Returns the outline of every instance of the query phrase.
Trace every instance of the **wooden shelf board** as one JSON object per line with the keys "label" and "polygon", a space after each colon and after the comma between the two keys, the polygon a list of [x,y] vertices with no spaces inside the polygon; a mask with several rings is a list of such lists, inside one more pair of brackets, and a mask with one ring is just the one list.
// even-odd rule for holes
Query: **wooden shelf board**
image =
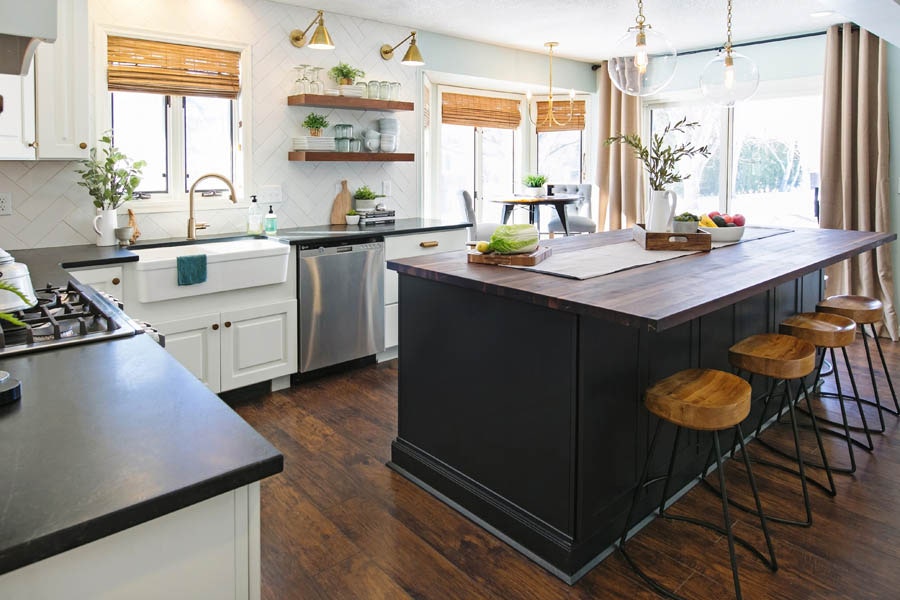
{"label": "wooden shelf board", "polygon": [[389,153],[351,152],[296,151],[291,151],[288,155],[288,161],[309,162],[323,161],[340,162],[376,162],[380,161],[384,162],[388,161],[399,162],[411,162],[415,160],[415,155],[412,153],[401,153],[393,152]]}
{"label": "wooden shelf board", "polygon": [[386,111],[394,112],[399,111],[414,111],[414,102],[380,100],[339,96],[332,96],[305,94],[288,96],[287,103],[291,106],[304,106],[328,108],[343,108],[361,110]]}

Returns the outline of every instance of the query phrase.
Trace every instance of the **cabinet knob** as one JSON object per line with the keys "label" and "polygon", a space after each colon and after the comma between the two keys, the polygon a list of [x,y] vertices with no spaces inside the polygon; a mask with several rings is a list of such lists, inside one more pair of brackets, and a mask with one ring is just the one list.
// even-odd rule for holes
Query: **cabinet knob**
{"label": "cabinet knob", "polygon": [[87,143],[83,142],[79,143],[79,148],[82,149],[86,149],[87,147]]}
{"label": "cabinet knob", "polygon": [[420,247],[425,248],[432,248],[440,246],[438,241],[424,241],[419,243]]}
{"label": "cabinet knob", "polygon": [[216,323],[212,325],[212,329],[214,330],[218,330],[219,329],[219,325],[220,324]]}
{"label": "cabinet knob", "polygon": [[232,324],[230,321],[226,321],[224,324],[226,328],[230,328]]}
{"label": "cabinet knob", "polygon": [[39,143],[38,141],[34,141],[30,143],[29,142],[28,147],[29,147],[37,149],[39,147]]}
{"label": "cabinet knob", "polygon": [[112,285],[119,285],[120,281],[120,278],[116,277],[114,277],[111,281]]}

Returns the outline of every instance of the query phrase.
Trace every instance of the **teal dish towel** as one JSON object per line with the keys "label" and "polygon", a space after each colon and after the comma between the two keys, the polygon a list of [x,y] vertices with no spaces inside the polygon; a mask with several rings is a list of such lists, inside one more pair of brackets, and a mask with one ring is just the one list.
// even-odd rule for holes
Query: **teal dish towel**
{"label": "teal dish towel", "polygon": [[180,286],[198,284],[207,281],[207,257],[204,253],[199,255],[177,256],[177,284]]}

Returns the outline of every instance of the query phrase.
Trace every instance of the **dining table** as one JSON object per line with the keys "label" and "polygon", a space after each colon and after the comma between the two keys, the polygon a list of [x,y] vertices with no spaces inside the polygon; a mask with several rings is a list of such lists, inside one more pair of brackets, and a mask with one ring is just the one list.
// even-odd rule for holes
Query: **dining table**
{"label": "dining table", "polygon": [[529,209],[529,223],[540,226],[538,210],[539,205],[552,205],[556,211],[566,236],[569,235],[565,206],[575,203],[584,198],[579,194],[554,194],[552,195],[528,196],[515,196],[493,199],[492,202],[503,204],[502,223],[506,224],[514,208],[518,206],[523,206]]}

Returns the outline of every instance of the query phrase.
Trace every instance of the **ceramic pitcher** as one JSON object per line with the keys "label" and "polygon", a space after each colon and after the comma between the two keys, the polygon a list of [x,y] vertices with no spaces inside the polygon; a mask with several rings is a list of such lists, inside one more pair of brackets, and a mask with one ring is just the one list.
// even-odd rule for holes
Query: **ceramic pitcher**
{"label": "ceramic pitcher", "polygon": [[96,233],[96,246],[114,246],[117,242],[115,230],[118,226],[118,222],[116,209],[96,209],[96,215],[93,221],[93,227]]}
{"label": "ceramic pitcher", "polygon": [[675,193],[670,191],[657,191],[655,190],[650,192],[650,197],[648,215],[646,226],[647,231],[654,232],[663,232],[672,231],[674,218],[676,209],[677,197]]}

